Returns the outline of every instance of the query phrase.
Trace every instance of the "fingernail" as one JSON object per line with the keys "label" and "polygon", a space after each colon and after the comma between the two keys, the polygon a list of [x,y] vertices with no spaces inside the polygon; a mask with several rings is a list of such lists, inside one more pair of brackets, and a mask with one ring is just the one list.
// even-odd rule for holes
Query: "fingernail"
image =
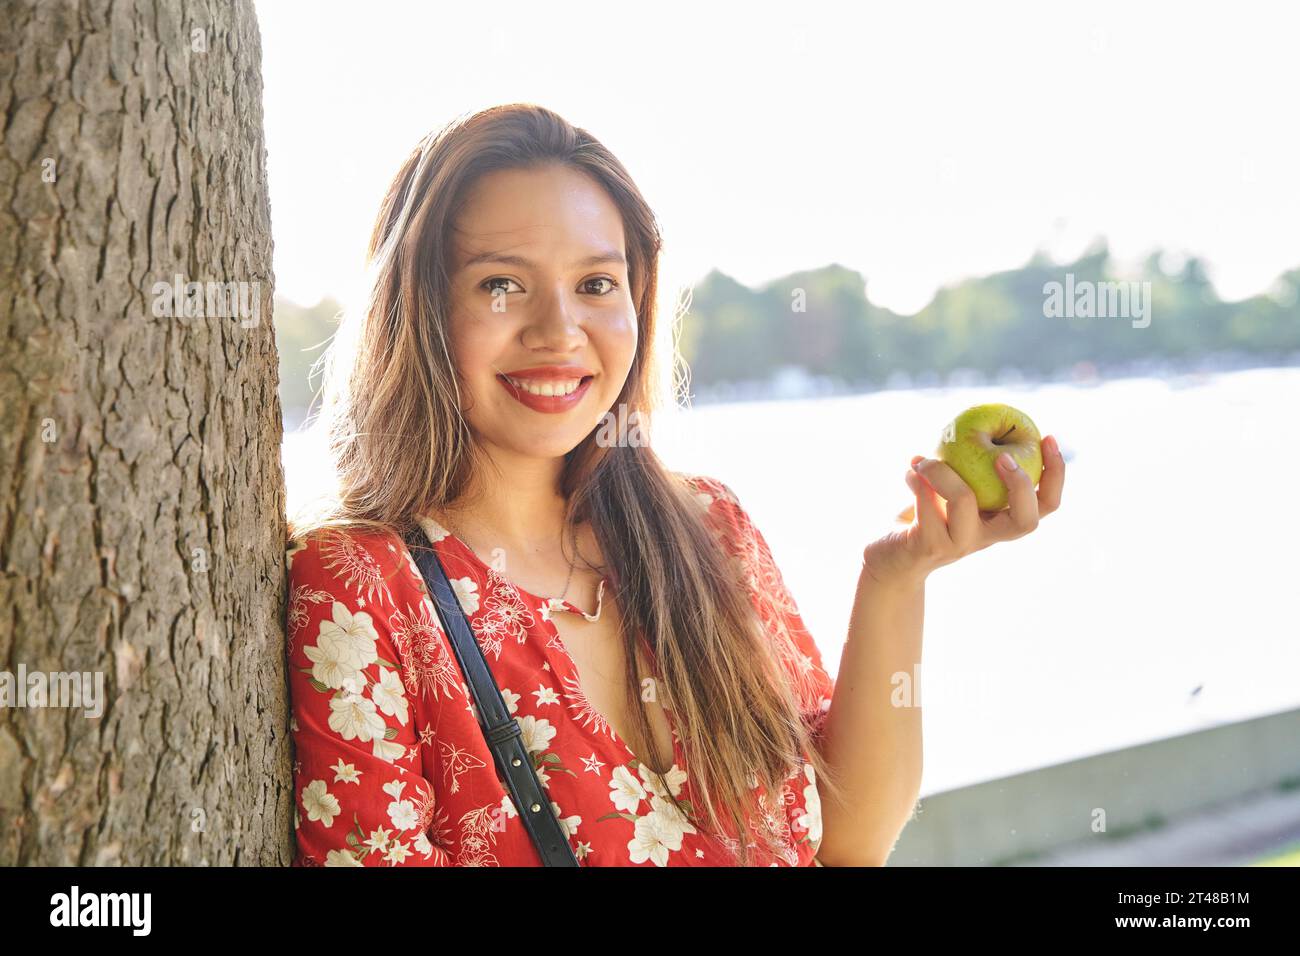
{"label": "fingernail", "polygon": [[913,458],[911,465],[913,469],[919,471],[920,466],[926,459],[922,456],[917,456]]}
{"label": "fingernail", "polygon": [[1006,471],[1017,471],[1018,465],[1009,453],[1002,453],[999,457],[999,461]]}

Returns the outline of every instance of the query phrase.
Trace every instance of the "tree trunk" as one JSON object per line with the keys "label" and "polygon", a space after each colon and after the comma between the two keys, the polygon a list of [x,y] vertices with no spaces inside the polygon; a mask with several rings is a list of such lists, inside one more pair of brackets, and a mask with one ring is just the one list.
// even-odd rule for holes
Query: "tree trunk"
{"label": "tree trunk", "polygon": [[[0,710],[0,865],[286,865],[292,857],[292,801],[283,637],[285,519],[276,351],[270,315],[273,279],[263,131],[260,38],[251,0],[196,2],[0,2],[0,116],[5,128],[0,167],[0,683],[9,675],[9,698]],[[81,675],[81,697],[71,676],[55,677],[41,707],[38,674]],[[94,715],[95,681],[102,680],[101,715]]]}

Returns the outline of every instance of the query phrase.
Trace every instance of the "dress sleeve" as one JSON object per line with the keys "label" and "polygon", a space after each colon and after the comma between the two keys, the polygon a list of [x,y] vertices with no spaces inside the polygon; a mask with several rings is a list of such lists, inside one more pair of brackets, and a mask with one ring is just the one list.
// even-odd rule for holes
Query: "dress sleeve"
{"label": "dress sleeve", "polygon": [[403,662],[389,627],[394,602],[390,588],[400,560],[379,535],[357,535],[342,543],[294,542],[287,552],[290,594],[286,626],[294,765],[295,824],[298,866],[450,866],[447,852],[429,841],[428,830],[434,810],[434,789],[423,773],[413,702],[404,685]]}
{"label": "dress sleeve", "polygon": [[825,670],[819,648],[804,623],[792,594],[786,585],[765,539],[729,486],[714,478],[694,477],[693,482],[700,500],[712,519],[720,520],[725,540],[741,561],[750,593],[770,636],[779,659],[791,676],[805,724],[816,739],[823,733],[836,682]]}

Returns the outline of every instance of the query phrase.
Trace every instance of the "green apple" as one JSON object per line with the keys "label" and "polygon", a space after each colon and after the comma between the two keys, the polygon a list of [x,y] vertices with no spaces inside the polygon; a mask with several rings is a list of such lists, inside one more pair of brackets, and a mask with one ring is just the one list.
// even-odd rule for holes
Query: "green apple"
{"label": "green apple", "polygon": [[1036,486],[1042,472],[1043,464],[1039,430],[1025,413],[1007,405],[992,403],[970,407],[955,417],[944,429],[936,454],[955,471],[974,492],[980,511],[1001,511],[1008,507],[1007,488],[995,464],[1000,453],[1009,453]]}

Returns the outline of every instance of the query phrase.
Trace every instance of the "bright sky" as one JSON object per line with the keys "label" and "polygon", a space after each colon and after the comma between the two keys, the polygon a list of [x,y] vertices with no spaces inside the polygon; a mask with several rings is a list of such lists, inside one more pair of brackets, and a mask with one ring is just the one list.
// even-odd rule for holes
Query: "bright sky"
{"label": "bright sky", "polygon": [[714,266],[752,286],[793,271],[838,262],[866,274],[871,300],[905,312],[917,310],[943,283],[1022,265],[1038,246],[1066,259],[1103,234],[1118,257],[1135,261],[1156,246],[1204,256],[1220,293],[1233,299],[1265,290],[1282,271],[1300,265],[1299,13],[1295,4],[1234,2],[1205,10],[1187,3],[947,4],[765,3],[473,3],[293,2],[259,0],[277,292],[308,305],[326,294],[354,303],[361,288],[364,246],[383,192],[401,160],[425,133],[464,113],[503,102],[528,101],[547,106],[601,139],[628,167],[664,225],[666,281],[695,281]]}

